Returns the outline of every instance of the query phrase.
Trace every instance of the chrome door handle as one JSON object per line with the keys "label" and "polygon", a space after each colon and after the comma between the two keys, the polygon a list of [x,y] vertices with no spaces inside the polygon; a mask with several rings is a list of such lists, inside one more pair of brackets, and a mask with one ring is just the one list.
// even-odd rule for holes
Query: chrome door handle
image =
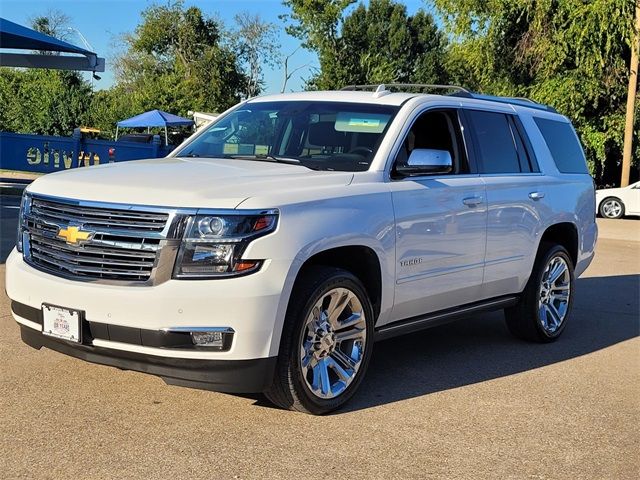
{"label": "chrome door handle", "polygon": [[544,198],[545,194],[542,192],[532,192],[530,193],[529,194],[529,198],[533,200],[539,200],[543,198]]}
{"label": "chrome door handle", "polygon": [[478,196],[474,196],[472,197],[468,197],[463,199],[463,204],[467,205],[468,206],[475,206],[479,205],[483,201],[482,197]]}

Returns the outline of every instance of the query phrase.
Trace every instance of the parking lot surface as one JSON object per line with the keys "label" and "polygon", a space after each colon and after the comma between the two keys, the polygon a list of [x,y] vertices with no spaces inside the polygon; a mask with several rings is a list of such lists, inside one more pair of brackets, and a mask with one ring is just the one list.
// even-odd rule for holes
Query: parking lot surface
{"label": "parking lot surface", "polygon": [[[640,250],[640,220],[599,221],[600,237],[595,262],[578,282],[573,316],[560,341],[547,345],[527,344],[509,337],[501,313],[487,314],[377,344],[369,372],[361,388],[347,408],[323,418],[272,409],[264,400],[167,386],[159,378],[86,363],[45,349],[37,351],[22,344],[5,295],[0,300],[0,478],[163,479],[305,478],[622,479],[640,479],[640,343],[639,336]],[[4,251],[10,220],[3,205],[2,232]],[[4,265],[0,266],[1,288],[4,292]]]}

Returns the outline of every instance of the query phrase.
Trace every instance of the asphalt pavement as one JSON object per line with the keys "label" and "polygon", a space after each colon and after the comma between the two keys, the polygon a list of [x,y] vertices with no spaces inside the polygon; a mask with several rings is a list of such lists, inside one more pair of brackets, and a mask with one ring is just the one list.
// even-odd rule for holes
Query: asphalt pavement
{"label": "asphalt pavement", "polygon": [[[640,250],[640,220],[599,221],[601,234],[594,263],[578,282],[573,315],[560,341],[546,345],[529,344],[510,338],[500,313],[481,315],[419,333],[376,344],[372,364],[358,394],[345,409],[321,418],[274,409],[259,397],[228,395],[165,385],[159,378],[86,363],[45,349],[36,351],[21,343],[18,328],[10,315],[8,298],[0,296],[0,478],[165,479],[362,478],[366,479],[409,478],[514,479],[640,479],[640,343],[639,336]],[[2,254],[11,240],[16,204],[2,203]],[[0,265],[0,290],[4,291],[4,265]]]}

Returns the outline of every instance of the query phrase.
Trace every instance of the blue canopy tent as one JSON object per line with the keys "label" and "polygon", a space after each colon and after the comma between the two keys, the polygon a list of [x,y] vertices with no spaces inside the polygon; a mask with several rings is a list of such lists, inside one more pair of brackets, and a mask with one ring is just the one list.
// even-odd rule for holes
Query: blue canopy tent
{"label": "blue canopy tent", "polygon": [[79,54],[83,56],[45,55],[36,53],[24,53],[0,52],[0,66],[12,67],[43,68],[66,70],[76,70],[98,72],[105,72],[105,58],[99,58],[96,53],[20,25],[0,17],[0,48],[5,49],[71,53]]}
{"label": "blue canopy tent", "polygon": [[137,128],[164,127],[165,135],[165,144],[168,145],[168,133],[167,128],[173,126],[190,126],[194,124],[193,120],[175,115],[156,109],[138,115],[125,120],[117,122],[116,135],[116,141],[118,137],[118,130],[120,127],[131,128]]}

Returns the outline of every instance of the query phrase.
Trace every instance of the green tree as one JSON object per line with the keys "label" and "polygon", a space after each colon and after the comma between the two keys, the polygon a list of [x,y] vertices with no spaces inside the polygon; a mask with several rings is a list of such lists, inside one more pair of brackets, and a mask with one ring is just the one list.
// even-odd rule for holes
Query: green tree
{"label": "green tree", "polygon": [[134,32],[124,37],[127,50],[116,61],[116,85],[113,95],[125,95],[130,112],[136,113],[155,108],[163,109],[185,116],[189,110],[222,111],[239,101],[246,79],[238,67],[238,59],[234,51],[222,42],[221,27],[216,20],[206,17],[198,7],[185,8],[182,1],[160,5],[151,5],[142,14],[142,22]]}
{"label": "green tree", "polygon": [[45,135],[70,135],[74,128],[86,123],[88,119],[87,111],[91,102],[91,86],[74,72],[43,70],[27,70],[1,69],[0,74],[0,130]]}
{"label": "green tree", "polygon": [[345,78],[337,79],[343,83],[382,83],[386,82],[415,83],[442,83],[446,77],[443,66],[446,41],[439,31],[432,16],[420,9],[414,16],[409,16],[405,6],[390,0],[372,0],[368,6],[361,4],[344,19],[339,43],[340,47],[340,70]]}
{"label": "green tree", "polygon": [[345,10],[357,0],[284,0],[283,4],[291,9],[290,13],[281,16],[282,20],[290,22],[286,29],[287,33],[301,40],[304,47],[317,53],[320,65],[320,73],[308,82],[308,87],[320,89],[336,88],[342,77],[338,60],[340,56],[339,27]]}
{"label": "green tree", "polygon": [[286,0],[285,4],[292,9],[288,18],[292,23],[286,28],[289,33],[301,39],[306,47],[317,52],[320,64],[320,72],[310,80],[309,86],[320,89],[331,89],[350,84],[402,82],[423,83],[437,83],[445,80],[444,59],[446,40],[438,29],[432,16],[422,10],[410,17],[405,6],[392,0],[371,0],[366,6],[363,2],[347,14],[346,9],[355,2],[347,0],[314,0]]}
{"label": "green tree", "polygon": [[[0,73],[0,130],[45,135],[70,135],[75,127],[87,123],[92,94],[91,87],[78,72],[36,69],[28,70],[1,68]],[[63,38],[69,21],[69,17],[58,11],[52,11],[45,15],[35,17],[30,21],[33,29],[52,36]]]}
{"label": "green tree", "polygon": [[[448,57],[448,67],[454,81],[477,90],[500,95],[525,96],[553,106],[572,120],[580,135],[586,151],[591,171],[600,182],[618,181],[617,165],[620,161],[624,123],[624,109],[633,23],[634,0],[496,0],[434,0],[453,38]],[[635,154],[635,165],[638,166],[639,150]]]}

